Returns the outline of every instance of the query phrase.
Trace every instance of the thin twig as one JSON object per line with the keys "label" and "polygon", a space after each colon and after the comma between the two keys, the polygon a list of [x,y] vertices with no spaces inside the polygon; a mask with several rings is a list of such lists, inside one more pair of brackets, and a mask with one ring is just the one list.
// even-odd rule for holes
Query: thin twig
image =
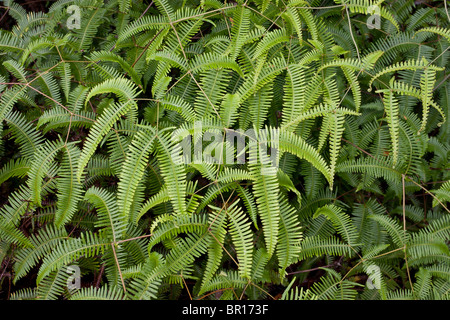
{"label": "thin twig", "polygon": [[208,296],[216,293],[221,292],[228,290],[233,290],[233,287],[228,287],[230,288],[220,289],[216,290],[209,293],[197,299],[194,300],[201,300]]}
{"label": "thin twig", "polygon": [[101,280],[105,267],[105,263],[103,263],[100,269],[95,286],[98,289],[100,285]]}
{"label": "thin twig", "polygon": [[[403,228],[404,234],[406,237],[406,201],[405,182],[405,174],[402,174],[402,200],[403,220]],[[405,263],[406,265],[407,273],[411,289],[414,295],[414,291],[412,282],[409,268],[408,263],[406,248],[406,246],[405,245],[404,256]]]}
{"label": "thin twig", "polygon": [[149,42],[144,49],[133,63],[131,67],[134,67],[137,62],[139,61],[142,56],[153,42],[159,35],[164,29],[160,29],[155,35]]}
{"label": "thin twig", "polygon": [[144,235],[132,238],[121,240],[120,240],[115,243],[119,244],[121,243],[130,241],[139,239],[149,237],[150,237],[154,234],[147,234],[149,235]]}
{"label": "thin twig", "polygon": [[138,19],[138,20],[143,17],[148,10],[153,4],[154,3],[152,0],[151,2],[141,15]]}
{"label": "thin twig", "polygon": [[117,256],[115,249],[115,244],[113,243],[111,243],[111,247],[112,247],[115,260],[118,270],[120,278],[122,283],[123,289],[125,293],[127,292],[126,289],[124,281],[121,270]]}
{"label": "thin twig", "polygon": [[241,297],[240,295],[239,300],[242,300],[243,297],[247,288],[250,284],[251,283],[250,279],[249,279],[241,294]]}
{"label": "thin twig", "polygon": [[355,46],[358,58],[358,61],[361,62],[359,50],[353,34],[350,18],[348,10],[348,8],[347,4],[345,4],[346,14],[347,14],[349,27],[350,34]]}
{"label": "thin twig", "polygon": [[416,185],[423,189],[426,192],[432,196],[446,211],[450,213],[450,211],[438,198],[427,189],[424,187],[415,182],[411,177],[407,176],[404,177],[407,178]]}
{"label": "thin twig", "polygon": [[448,19],[450,23],[450,17],[447,6],[447,0],[444,0],[445,11]]}
{"label": "thin twig", "polygon": [[297,274],[310,272],[320,270],[323,268],[327,268],[332,266],[334,265],[325,265],[327,266],[322,266],[314,268],[303,270],[301,270],[293,272],[287,273],[287,275],[292,275]]}
{"label": "thin twig", "polygon": [[343,138],[341,138],[341,140],[346,142],[347,143],[351,144],[351,145],[367,155],[373,158],[375,158],[375,156],[374,156],[368,152],[351,142]]}
{"label": "thin twig", "polygon": [[180,277],[181,277],[184,284],[188,293],[190,300],[193,300],[189,289],[181,272]]}

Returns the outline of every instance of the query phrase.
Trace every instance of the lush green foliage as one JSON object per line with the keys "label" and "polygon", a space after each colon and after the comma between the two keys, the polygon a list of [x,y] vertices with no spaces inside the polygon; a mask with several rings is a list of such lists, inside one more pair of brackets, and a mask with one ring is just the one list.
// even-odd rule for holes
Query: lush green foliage
{"label": "lush green foliage", "polygon": [[[2,8],[16,23],[8,30],[0,30],[0,116],[2,132],[0,182],[3,186],[0,212],[0,285],[4,296],[13,299],[217,299],[448,299],[450,295],[450,212],[446,206],[450,198],[450,87],[446,66],[449,59],[450,16],[442,1],[429,1],[429,6],[417,5],[411,0],[383,1],[361,0],[261,0],[232,2],[213,0],[158,0],[150,5],[135,0],[59,0],[50,6],[48,12],[28,13],[12,0],[3,0]],[[194,162],[183,163],[179,141],[172,139],[210,130],[218,131],[267,129],[260,139],[277,148],[278,168],[268,167],[265,158],[249,149],[246,155],[258,161],[239,164]],[[67,265],[80,267],[82,288],[69,291]],[[81,27],[68,29],[68,5],[79,6]],[[369,28],[370,6],[379,5],[380,29]],[[204,142],[204,149],[225,150],[224,141]],[[11,279],[14,291],[6,296],[7,276]]]}

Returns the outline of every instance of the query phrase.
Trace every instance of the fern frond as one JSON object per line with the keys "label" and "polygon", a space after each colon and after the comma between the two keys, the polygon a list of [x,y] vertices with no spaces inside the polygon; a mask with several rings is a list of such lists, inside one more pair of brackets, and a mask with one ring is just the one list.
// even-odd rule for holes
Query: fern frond
{"label": "fern frond", "polygon": [[165,218],[166,221],[158,221],[161,223],[157,226],[152,226],[152,228],[155,228],[148,246],[149,250],[150,249],[157,244],[167,239],[170,239],[182,233],[196,234],[200,236],[203,236],[207,230],[207,221],[205,215],[193,215],[192,217],[182,216],[175,216],[171,215]]}
{"label": "fern frond", "polygon": [[110,288],[107,284],[97,289],[94,287],[82,288],[70,297],[70,300],[124,300],[123,293],[115,287]]}
{"label": "fern frond", "polygon": [[37,285],[53,271],[62,269],[61,268],[65,265],[78,259],[82,256],[87,257],[93,257],[98,254],[103,253],[106,247],[110,246],[109,241],[105,241],[102,237],[92,233],[81,234],[80,238],[72,238],[66,241],[59,243],[50,254],[45,257],[38,273],[37,281]]}
{"label": "fern frond", "polygon": [[409,238],[409,234],[403,231],[402,228],[399,223],[392,218],[388,217],[389,216],[374,215],[370,215],[367,217],[374,220],[378,223],[388,232],[392,239],[395,244],[399,247],[400,247],[404,246],[407,242]]}
{"label": "fern frond", "polygon": [[366,172],[376,177],[382,177],[390,181],[394,182],[398,182],[401,177],[401,172],[393,168],[391,162],[383,159],[373,158],[361,158],[356,160],[350,160],[339,163],[336,167],[336,172]]}
{"label": "fern frond", "polygon": [[286,288],[281,297],[280,300],[317,300],[317,296],[311,293],[312,292],[308,289],[304,290],[303,286],[300,290],[299,287],[291,288],[293,287],[291,287],[295,280],[295,277],[291,282]]}
{"label": "fern frond", "polygon": [[160,165],[162,175],[164,178],[169,197],[176,213],[181,215],[186,214],[186,181],[183,177],[185,176],[184,169],[180,153],[181,147],[176,141],[167,135],[160,134],[158,137],[158,143],[157,147],[158,151],[158,158]]}
{"label": "fern frond", "polygon": [[39,233],[31,236],[30,240],[33,245],[33,248],[22,248],[18,250],[14,266],[15,276],[13,281],[14,283],[27,274],[30,269],[35,266],[37,262],[51,252],[52,249],[67,238],[67,232],[62,228],[55,228],[50,225],[41,230]]}
{"label": "fern frond", "polygon": [[34,246],[33,245],[27,237],[19,230],[13,225],[11,224],[5,224],[4,219],[0,219],[0,235],[2,240],[7,242],[12,243],[28,248],[32,248]]}
{"label": "fern frond", "polygon": [[59,151],[65,146],[62,141],[53,142],[47,141],[47,142],[39,146],[34,156],[32,165],[29,171],[28,185],[32,191],[32,201],[41,207],[41,196],[42,186],[43,180],[50,170],[52,165],[54,165],[54,159]]}
{"label": "fern frond", "polygon": [[30,168],[30,164],[29,160],[22,158],[20,158],[16,160],[13,159],[8,162],[1,168],[0,173],[0,184],[6,181],[10,178],[12,177],[16,177],[21,178],[27,175]]}
{"label": "fern frond", "polygon": [[144,130],[139,131],[134,135],[133,140],[128,150],[128,153],[120,176],[120,180],[118,184],[117,203],[122,214],[126,217],[128,217],[130,208],[137,188],[143,177],[145,168],[150,153],[153,149],[155,144],[156,134],[153,129],[149,127]]}
{"label": "fern frond", "polygon": [[96,207],[98,214],[98,218],[95,227],[105,228],[105,236],[112,240],[114,244],[123,237],[126,229],[126,225],[128,218],[127,216],[118,210],[114,195],[107,191],[94,186],[87,190],[85,194],[85,200],[89,201]]}
{"label": "fern frond", "polygon": [[170,201],[170,198],[167,189],[164,185],[159,192],[147,200],[141,207],[139,211],[134,217],[130,217],[130,221],[132,221],[136,224],[143,215],[152,208],[162,203]]}
{"label": "fern frond", "polygon": [[232,203],[226,210],[230,231],[229,230],[237,255],[237,259],[239,264],[238,269],[241,277],[249,279],[251,278],[251,274],[253,255],[253,247],[252,243],[253,237],[250,228],[250,222],[240,207],[237,206],[237,202]]}
{"label": "fern frond", "polygon": [[425,58],[421,60],[410,60],[399,62],[389,67],[385,68],[381,71],[374,75],[370,80],[368,84],[369,88],[369,92],[371,91],[372,83],[377,79],[383,75],[393,72],[404,70],[420,70],[427,69],[437,71],[441,71],[444,69],[433,65],[428,63]]}
{"label": "fern frond", "polygon": [[389,128],[391,138],[393,158],[393,166],[395,166],[398,160],[399,152],[399,112],[398,101],[392,92],[385,90],[383,100],[384,104],[386,113],[386,118]]}
{"label": "fern frond", "polygon": [[63,150],[64,152],[64,156],[59,171],[59,178],[57,179],[58,197],[57,204],[58,208],[55,214],[55,218],[54,222],[56,227],[61,227],[71,219],[77,208],[78,201],[81,201],[82,185],[76,180],[77,162],[81,151],[75,145],[66,145]]}
{"label": "fern frond", "polygon": [[69,274],[64,268],[59,270],[54,271],[40,282],[37,287],[36,292],[36,300],[56,300],[63,292],[66,286],[67,281]]}
{"label": "fern frond", "polygon": [[436,71],[434,70],[425,69],[421,77],[420,81],[422,104],[422,124],[419,130],[419,132],[424,130],[427,123],[428,113],[428,108],[431,103],[435,81],[435,77]]}
{"label": "fern frond", "polygon": [[269,256],[264,248],[259,248],[254,254],[252,265],[251,273],[252,281],[256,282],[262,280],[263,274],[270,257]]}
{"label": "fern frond", "polygon": [[418,33],[425,32],[429,32],[437,34],[442,36],[445,38],[450,42],[450,32],[448,28],[440,27],[426,27],[428,28],[423,28],[415,32]]}
{"label": "fern frond", "polygon": [[250,25],[250,10],[243,6],[239,6],[235,11],[233,18],[233,26],[231,29],[231,42],[229,47],[230,53],[230,57],[234,60],[236,59],[244,43],[245,38],[249,31]]}
{"label": "fern frond", "polygon": [[299,136],[293,133],[289,133],[285,131],[281,131],[280,136],[279,147],[281,152],[288,152],[296,156],[301,159],[305,159],[312,164],[325,176],[328,181],[332,181],[332,179],[329,168],[325,161],[319,153],[312,146],[308,144]]}
{"label": "fern frond", "polygon": [[357,243],[356,242],[358,236],[357,231],[350,218],[350,217],[345,214],[339,207],[333,205],[329,205],[324,207],[319,208],[314,215],[313,218],[316,218],[321,215],[325,215],[330,220],[337,231],[342,237],[345,242],[347,242],[350,246],[355,247]]}
{"label": "fern frond", "polygon": [[327,239],[323,239],[319,237],[306,237],[302,242],[302,247],[301,251],[299,255],[299,260],[309,257],[317,256],[321,256],[325,254],[330,255],[339,256],[341,255],[350,257],[353,252],[350,246],[344,243],[335,237],[331,237]]}
{"label": "fern frond", "polygon": [[285,88],[284,86],[285,94],[285,103],[283,107],[283,111],[282,118],[283,124],[288,124],[292,122],[299,114],[303,113],[305,106],[305,86],[304,67],[300,66],[292,65],[287,68],[286,77]]}
{"label": "fern frond", "polygon": [[296,261],[301,250],[301,240],[303,239],[300,225],[296,216],[296,210],[289,204],[285,198],[282,198],[280,209],[279,236],[278,234],[279,241],[276,252],[278,261],[279,261],[280,275],[283,276],[287,267]]}
{"label": "fern frond", "polygon": [[133,68],[121,57],[109,51],[101,50],[103,51],[97,51],[90,54],[89,60],[93,61],[96,65],[99,61],[105,61],[118,63],[125,72],[130,75],[131,78],[137,86],[141,85],[141,81],[139,76],[134,68]]}
{"label": "fern frond", "polygon": [[92,89],[85,100],[87,101],[94,95],[107,92],[114,92],[124,101],[118,104],[116,103],[110,104],[108,108],[104,111],[92,128],[81,153],[78,165],[77,178],[80,183],[84,168],[95,151],[96,148],[102,139],[117,120],[131,109],[137,107],[136,103],[132,100],[135,95],[135,91],[130,82],[122,79],[108,80]]}
{"label": "fern frond", "polygon": [[253,59],[256,59],[268,51],[275,46],[280,43],[287,42],[290,40],[290,36],[287,33],[285,29],[277,29],[272,31],[265,33],[263,38],[258,44],[253,55]]}
{"label": "fern frond", "polygon": [[202,294],[206,291],[204,289],[205,285],[209,283],[213,277],[215,273],[219,268],[223,255],[223,246],[226,234],[227,211],[220,208],[214,208],[212,213],[208,217],[208,222],[210,227],[208,229],[212,236],[209,243],[207,252],[208,256],[202,279],[201,286],[198,294]]}

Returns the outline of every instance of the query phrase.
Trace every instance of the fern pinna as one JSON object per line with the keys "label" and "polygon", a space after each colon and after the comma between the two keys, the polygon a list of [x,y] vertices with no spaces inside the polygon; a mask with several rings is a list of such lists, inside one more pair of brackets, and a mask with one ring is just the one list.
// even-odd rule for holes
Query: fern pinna
{"label": "fern pinna", "polygon": [[[245,1],[152,1],[149,5],[141,1],[117,0],[57,0],[44,12],[29,12],[12,0],[2,0],[2,20],[10,22],[0,32],[1,207],[0,212],[0,296],[11,299],[279,299],[449,299],[450,280],[449,253],[450,218],[449,148],[450,87],[447,68],[450,33],[447,8],[437,0],[426,6],[412,1],[335,0]],[[69,268],[80,268],[81,287],[71,288]],[[244,132],[245,140],[240,151],[225,136]],[[7,276],[12,282],[12,290],[5,290]],[[270,153],[259,152],[261,145],[270,148]],[[366,21],[380,19],[376,27]]]}

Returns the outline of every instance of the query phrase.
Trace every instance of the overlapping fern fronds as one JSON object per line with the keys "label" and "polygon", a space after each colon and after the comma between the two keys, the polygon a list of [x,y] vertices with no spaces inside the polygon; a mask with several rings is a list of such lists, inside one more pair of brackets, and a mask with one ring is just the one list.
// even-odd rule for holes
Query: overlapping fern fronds
{"label": "overlapping fern fronds", "polygon": [[[164,299],[169,298],[272,299],[279,293],[282,299],[449,299],[450,182],[450,85],[448,79],[450,25],[444,4],[420,5],[410,1],[334,0],[316,1],[169,1],[89,0],[56,0],[47,12],[29,13],[12,0],[4,0],[1,9],[12,24],[9,30],[0,30],[0,185],[0,262],[12,279],[13,291],[9,299]],[[80,268],[83,288],[68,290],[69,266]],[[80,28],[68,28],[68,4],[80,8]],[[21,288],[22,278],[36,282],[33,288]],[[375,29],[368,20],[380,18],[380,24]],[[96,281],[83,281],[87,274]]]}

